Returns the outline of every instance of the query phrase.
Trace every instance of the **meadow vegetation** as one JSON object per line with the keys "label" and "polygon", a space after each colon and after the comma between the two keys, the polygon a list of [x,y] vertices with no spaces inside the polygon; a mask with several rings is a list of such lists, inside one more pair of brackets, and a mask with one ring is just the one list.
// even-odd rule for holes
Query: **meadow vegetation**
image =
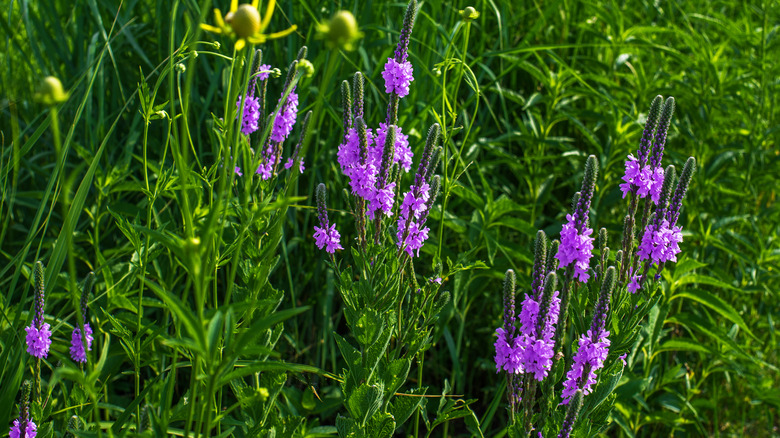
{"label": "meadow vegetation", "polygon": [[[536,424],[545,437],[557,435],[568,406],[560,404],[562,384],[577,338],[587,331],[621,245],[628,202],[621,191],[627,154],[636,154],[654,97],[673,96],[676,108],[668,130],[663,166],[673,165],[680,176],[689,156],[697,162],[677,224],[682,227],[681,253],[639,294],[627,294],[621,273],[606,323],[616,336],[593,394],[586,396],[572,436],[780,436],[780,373],[775,319],[780,315],[780,154],[780,5],[773,1],[525,1],[420,1],[408,51],[415,77],[392,119],[382,71],[396,53],[408,3],[384,0],[298,1],[260,4],[263,38],[220,27],[212,10],[231,11],[230,1],[160,0],[12,0],[0,6],[0,145],[0,417],[9,428],[25,404],[40,436],[448,436],[514,436]],[[496,373],[494,342],[505,317],[505,273],[511,269],[518,312],[524,295],[547,283],[538,278],[540,229],[549,241],[558,239],[592,171],[598,169],[586,214],[594,230],[596,254],[590,262],[595,280],[572,294],[561,359],[551,369],[555,381],[537,385],[539,410],[551,419],[515,414],[506,372]],[[430,228],[419,252],[396,246],[396,218],[367,221],[337,155],[350,126],[377,128],[382,120],[400,126],[414,155],[407,174],[392,166],[399,197],[422,179],[436,187],[419,225]],[[257,82],[264,106],[255,133],[246,136],[238,105]],[[42,359],[28,353],[24,327],[45,325],[52,330],[50,351]],[[337,223],[342,250],[319,249],[314,226],[321,226]],[[333,17],[340,9],[352,12],[360,32],[340,40]],[[286,142],[271,143],[295,95],[298,119],[284,129]],[[70,339],[75,329],[93,336],[80,338],[86,362],[74,361]],[[434,158],[431,171],[416,179],[426,146]],[[253,171],[271,162],[267,174]]]}

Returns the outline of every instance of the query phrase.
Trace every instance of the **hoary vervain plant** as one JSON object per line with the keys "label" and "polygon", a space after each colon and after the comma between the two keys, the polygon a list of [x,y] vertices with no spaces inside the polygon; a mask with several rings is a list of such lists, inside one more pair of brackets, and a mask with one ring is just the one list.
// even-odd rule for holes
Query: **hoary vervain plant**
{"label": "hoary vervain plant", "polygon": [[[623,372],[626,355],[633,343],[643,318],[661,299],[656,283],[665,264],[676,259],[682,241],[681,228],[676,225],[683,200],[695,168],[695,159],[689,158],[678,180],[673,166],[662,169],[661,164],[666,137],[674,107],[674,98],[665,101],[659,95],[652,103],[636,159],[632,154],[627,157],[621,191],[629,198],[621,249],[611,259],[606,228],[598,232],[600,254],[594,267],[589,266],[594,247],[593,229],[589,227],[590,206],[598,177],[598,162],[595,156],[587,157],[581,191],[574,195],[572,205],[573,213],[567,215],[559,240],[548,246],[545,232],[539,231],[536,238],[531,285],[520,307],[519,317],[515,317],[515,274],[507,271],[504,290],[504,326],[498,329],[495,344],[497,372],[507,371],[507,388],[511,423],[508,430],[513,436],[568,437],[574,432],[587,437],[606,428],[615,397],[612,393]],[[635,218],[640,200],[643,205],[639,239],[634,236]],[[556,288],[558,272],[562,268],[563,283],[560,300]],[[653,265],[658,267],[653,280],[648,274]],[[566,329],[569,321],[574,323],[573,331]],[[519,333],[515,321],[520,321]]]}

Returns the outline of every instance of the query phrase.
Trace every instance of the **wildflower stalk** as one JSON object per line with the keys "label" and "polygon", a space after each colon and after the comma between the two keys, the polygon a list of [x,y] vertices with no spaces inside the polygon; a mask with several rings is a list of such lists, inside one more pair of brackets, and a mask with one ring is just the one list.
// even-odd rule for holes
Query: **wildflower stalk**
{"label": "wildflower stalk", "polygon": [[[36,310],[33,323],[39,331],[43,327],[45,295],[44,268],[42,261],[37,261],[35,265],[34,273],[36,289],[36,301],[35,305]],[[40,404],[42,400],[41,379],[41,359],[39,356],[36,361],[34,380],[35,382],[35,399]]]}
{"label": "wildflower stalk", "polygon": [[568,407],[561,429],[558,435],[558,438],[567,438],[569,437],[583,404],[583,395],[581,390],[577,390],[572,400]]}

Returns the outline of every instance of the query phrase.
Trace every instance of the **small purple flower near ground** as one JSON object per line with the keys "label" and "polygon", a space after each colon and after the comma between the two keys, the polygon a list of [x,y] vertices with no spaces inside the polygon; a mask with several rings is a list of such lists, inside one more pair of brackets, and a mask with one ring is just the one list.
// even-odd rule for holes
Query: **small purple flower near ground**
{"label": "small purple flower near ground", "polygon": [[[244,103],[242,124],[241,131],[244,135],[250,135],[258,129],[258,123],[260,115],[260,110],[259,99],[256,97],[248,95],[244,96],[239,96],[237,103],[237,107],[241,110],[242,99],[245,99]],[[239,112],[236,117],[237,121],[240,118],[241,114]]]}

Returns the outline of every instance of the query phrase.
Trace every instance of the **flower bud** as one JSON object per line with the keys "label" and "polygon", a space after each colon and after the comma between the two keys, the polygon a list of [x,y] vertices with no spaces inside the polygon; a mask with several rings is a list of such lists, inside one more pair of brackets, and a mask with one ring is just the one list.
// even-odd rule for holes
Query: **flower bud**
{"label": "flower bud", "polygon": [[256,34],[260,29],[261,18],[257,9],[248,4],[243,4],[238,7],[236,11],[228,13],[224,19],[228,23],[239,38],[245,38]]}
{"label": "flower bud", "polygon": [[469,6],[464,9],[459,11],[459,13],[464,20],[470,21],[475,19],[479,17],[480,13],[473,7]]}
{"label": "flower bud", "polygon": [[308,59],[303,59],[298,62],[297,69],[302,72],[303,76],[307,78],[312,77],[314,73],[315,69],[313,65]]}
{"label": "flower bud", "polygon": [[52,105],[66,101],[68,98],[68,94],[64,91],[61,81],[55,77],[48,75],[40,84],[34,98],[38,101],[47,105]]}
{"label": "flower bud", "polygon": [[350,11],[344,10],[340,10],[333,16],[329,22],[318,26],[318,38],[325,40],[327,47],[334,49],[343,49],[349,51],[354,50],[354,42],[363,36],[359,29],[354,15]]}

